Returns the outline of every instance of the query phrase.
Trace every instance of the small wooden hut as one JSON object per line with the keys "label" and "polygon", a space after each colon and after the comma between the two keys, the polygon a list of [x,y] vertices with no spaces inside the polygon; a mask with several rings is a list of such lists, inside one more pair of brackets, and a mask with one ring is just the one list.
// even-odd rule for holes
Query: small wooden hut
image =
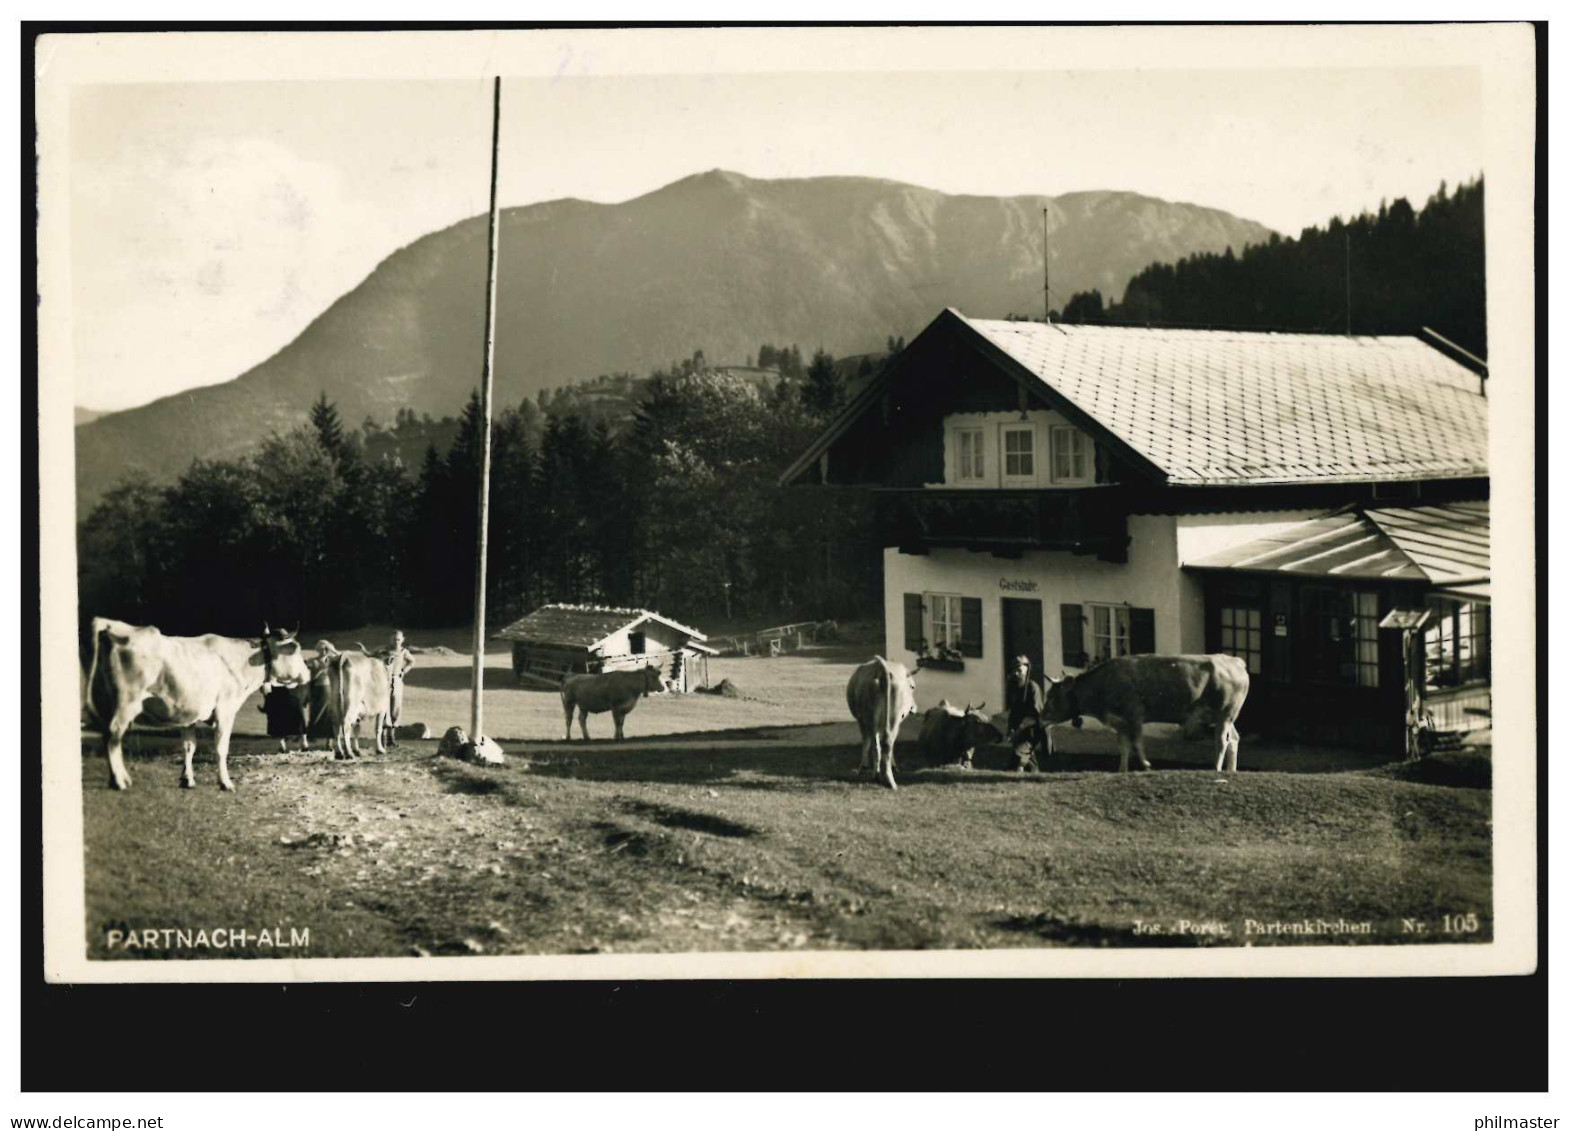
{"label": "small wooden hut", "polygon": [[495,638],[512,642],[513,670],[520,685],[556,688],[566,674],[630,669],[654,662],[670,690],[683,692],[708,683],[706,659],[716,651],[705,644],[705,634],[649,610],[579,605],[547,604],[496,633]]}

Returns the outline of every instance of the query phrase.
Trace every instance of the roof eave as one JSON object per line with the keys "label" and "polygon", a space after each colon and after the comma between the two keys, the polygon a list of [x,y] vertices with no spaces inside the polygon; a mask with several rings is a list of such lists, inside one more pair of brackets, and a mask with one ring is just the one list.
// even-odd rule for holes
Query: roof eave
{"label": "roof eave", "polygon": [[1169,477],[1167,485],[1175,487],[1202,487],[1277,486],[1367,484],[1428,481],[1432,482],[1488,478],[1489,474],[1486,468],[1437,472],[1426,471],[1365,473],[1320,476],[1204,477]]}
{"label": "roof eave", "polygon": [[949,317],[962,322],[962,317],[950,308],[946,308],[924,329],[873,380],[845,405],[801,455],[785,469],[778,479],[778,486],[785,487],[790,486],[854,425],[871,405],[880,397],[903,368],[914,347],[935,327]]}

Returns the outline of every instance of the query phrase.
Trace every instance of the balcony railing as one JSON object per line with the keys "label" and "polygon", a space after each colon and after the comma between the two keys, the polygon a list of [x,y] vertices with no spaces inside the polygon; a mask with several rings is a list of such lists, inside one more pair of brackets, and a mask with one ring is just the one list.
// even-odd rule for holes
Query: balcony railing
{"label": "balcony railing", "polygon": [[1128,542],[1126,498],[1121,490],[1111,487],[1060,490],[966,490],[944,489],[892,490],[882,492],[888,542],[909,550],[960,546],[1006,554],[1038,549],[1064,550],[1125,562]]}

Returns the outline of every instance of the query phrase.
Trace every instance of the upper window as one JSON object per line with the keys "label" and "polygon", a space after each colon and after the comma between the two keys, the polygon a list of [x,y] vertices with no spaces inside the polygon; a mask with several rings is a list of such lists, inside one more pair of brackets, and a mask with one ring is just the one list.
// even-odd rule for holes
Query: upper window
{"label": "upper window", "polygon": [[984,429],[978,427],[956,429],[957,482],[983,482],[986,474],[985,459]]}
{"label": "upper window", "polygon": [[1036,480],[1035,455],[1035,430],[1032,424],[1004,425],[1001,430],[1002,446],[1002,480],[1005,485],[1027,484],[1033,486]]}
{"label": "upper window", "polygon": [[1092,448],[1090,438],[1078,429],[1070,426],[1054,426],[1051,430],[1051,478],[1054,483],[1089,483],[1093,477]]}

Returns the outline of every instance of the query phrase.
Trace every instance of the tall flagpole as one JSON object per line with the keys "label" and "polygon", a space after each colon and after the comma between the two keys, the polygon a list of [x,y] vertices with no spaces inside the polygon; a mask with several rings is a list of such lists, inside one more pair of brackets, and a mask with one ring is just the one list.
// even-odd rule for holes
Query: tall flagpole
{"label": "tall flagpole", "polygon": [[499,238],[498,181],[501,81],[498,75],[494,81],[492,149],[492,163],[490,183],[485,343],[481,389],[482,424],[478,486],[478,516],[476,549],[471,726],[470,741],[477,744],[483,733],[483,685],[486,606],[486,566],[488,537],[489,485],[491,466],[491,435],[493,368],[496,312],[497,260]]}

